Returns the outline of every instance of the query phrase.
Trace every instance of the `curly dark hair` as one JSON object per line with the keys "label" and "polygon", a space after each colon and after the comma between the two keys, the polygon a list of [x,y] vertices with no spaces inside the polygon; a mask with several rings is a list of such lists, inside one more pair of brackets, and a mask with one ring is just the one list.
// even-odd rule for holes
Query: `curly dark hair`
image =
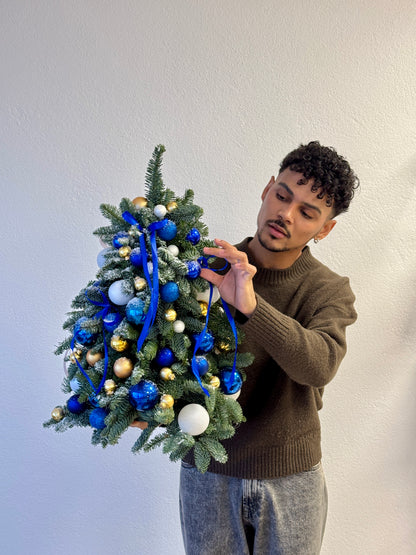
{"label": "curly dark hair", "polygon": [[313,192],[319,191],[318,198],[326,198],[326,204],[333,207],[334,217],[347,210],[356,190],[359,186],[359,179],[353,171],[346,159],[339,155],[334,148],[322,146],[318,141],[312,141],[305,145],[301,145],[286,156],[281,163],[280,168],[280,172],[284,171],[286,168],[303,174],[306,180],[313,178],[315,181],[312,187]]}

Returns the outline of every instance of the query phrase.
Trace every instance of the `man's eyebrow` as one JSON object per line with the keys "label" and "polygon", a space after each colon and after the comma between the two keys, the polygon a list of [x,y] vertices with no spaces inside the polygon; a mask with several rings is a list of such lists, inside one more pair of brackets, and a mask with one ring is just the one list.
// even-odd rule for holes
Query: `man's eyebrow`
{"label": "man's eyebrow", "polygon": [[[282,182],[278,182],[278,185],[283,187],[292,198],[294,195],[293,191],[292,191],[286,183]],[[304,202],[303,204],[307,207],[318,212],[321,216],[322,213],[319,207],[311,204],[309,203]]]}

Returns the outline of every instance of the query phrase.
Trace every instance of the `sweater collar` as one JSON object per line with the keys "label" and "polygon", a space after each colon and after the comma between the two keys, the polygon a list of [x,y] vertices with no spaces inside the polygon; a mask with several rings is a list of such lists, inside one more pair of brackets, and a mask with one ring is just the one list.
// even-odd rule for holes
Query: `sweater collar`
{"label": "sweater collar", "polygon": [[[289,268],[283,269],[269,269],[256,266],[257,270],[255,281],[259,280],[265,283],[280,283],[283,281],[295,279],[301,277],[311,269],[315,260],[310,251],[309,247],[307,245],[303,250],[301,255]],[[250,264],[256,265],[254,260],[252,257],[248,248],[248,244],[252,238],[248,237],[235,247],[247,254]]]}

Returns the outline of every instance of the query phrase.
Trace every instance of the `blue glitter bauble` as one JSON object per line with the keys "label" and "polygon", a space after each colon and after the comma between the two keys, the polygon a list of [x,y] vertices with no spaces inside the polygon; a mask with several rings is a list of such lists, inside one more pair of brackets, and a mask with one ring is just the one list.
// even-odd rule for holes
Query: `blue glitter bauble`
{"label": "blue glitter bauble", "polygon": [[96,408],[91,411],[91,412],[89,416],[89,422],[91,427],[98,429],[102,429],[106,428],[105,419],[108,414],[108,412],[103,408]]}
{"label": "blue glitter bauble", "polygon": [[209,364],[207,360],[204,356],[196,356],[195,359],[197,369],[199,376],[202,376],[208,372],[209,368]]}
{"label": "blue glitter bauble", "polygon": [[200,233],[197,228],[192,228],[188,233],[186,236],[186,239],[193,245],[195,245],[199,243],[200,239],[201,238]]}
{"label": "blue glitter bauble", "polygon": [[232,368],[224,368],[220,373],[221,390],[224,394],[229,395],[233,394],[240,390],[243,382],[241,374],[236,370],[234,373]]}
{"label": "blue glitter bauble", "polygon": [[180,293],[177,283],[173,282],[167,282],[167,283],[163,285],[160,289],[160,295],[163,301],[169,303],[176,301],[179,297]]}
{"label": "blue glitter bauble", "polygon": [[103,319],[103,324],[105,329],[109,332],[113,332],[118,326],[121,323],[122,319],[122,315],[116,312],[109,312]]}
{"label": "blue glitter bauble", "polygon": [[[199,350],[203,352],[208,352],[212,350],[214,346],[214,337],[208,329],[205,333],[204,337],[198,349]],[[201,334],[194,334],[193,337],[195,344],[198,339],[200,335]]]}
{"label": "blue glitter bauble", "polygon": [[131,263],[132,264],[137,267],[141,267],[143,264],[143,258],[142,253],[139,247],[135,247],[130,253],[130,257],[129,259]]}
{"label": "blue glitter bauble", "polygon": [[186,276],[187,278],[192,279],[196,279],[200,274],[201,270],[201,266],[198,261],[191,260],[193,261],[187,261],[186,263],[188,270]]}
{"label": "blue glitter bauble", "polygon": [[112,239],[113,246],[117,249],[121,248],[122,247],[128,245],[129,241],[129,234],[126,232],[119,232],[113,236],[113,241]]}
{"label": "blue glitter bauble", "polygon": [[83,412],[86,408],[87,405],[84,403],[80,403],[77,395],[73,395],[68,399],[67,403],[67,407],[70,412],[74,414],[79,414]]}
{"label": "blue glitter bauble", "polygon": [[126,317],[129,322],[136,325],[140,325],[144,323],[146,316],[145,312],[144,314],[145,302],[141,299],[136,297],[129,301],[126,307]]}
{"label": "blue glitter bauble", "polygon": [[156,361],[159,366],[165,367],[169,367],[174,363],[175,359],[175,357],[172,350],[168,348],[163,348],[158,351],[158,352],[156,356]]}
{"label": "blue glitter bauble", "polygon": [[148,410],[152,408],[157,404],[159,396],[159,392],[157,387],[154,383],[149,380],[141,380],[139,383],[131,387],[129,393],[129,400],[132,406],[139,410]]}
{"label": "blue glitter bauble", "polygon": [[176,225],[173,221],[169,220],[167,222],[158,232],[159,237],[163,240],[168,241],[173,239],[177,234],[177,227]]}
{"label": "blue glitter bauble", "polygon": [[83,317],[79,318],[75,324],[73,333],[75,341],[85,346],[89,346],[93,344],[96,340],[98,336],[98,334],[90,332],[90,331],[82,327],[83,323],[89,320],[87,317],[83,316]]}

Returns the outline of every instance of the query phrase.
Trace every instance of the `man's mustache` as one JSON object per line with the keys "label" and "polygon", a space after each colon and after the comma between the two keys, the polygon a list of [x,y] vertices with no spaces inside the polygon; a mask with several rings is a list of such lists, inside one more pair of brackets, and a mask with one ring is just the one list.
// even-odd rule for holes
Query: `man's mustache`
{"label": "man's mustache", "polygon": [[290,238],[291,236],[291,235],[285,223],[282,218],[278,218],[274,220],[269,220],[268,223],[271,223],[276,225],[283,229],[287,237]]}

